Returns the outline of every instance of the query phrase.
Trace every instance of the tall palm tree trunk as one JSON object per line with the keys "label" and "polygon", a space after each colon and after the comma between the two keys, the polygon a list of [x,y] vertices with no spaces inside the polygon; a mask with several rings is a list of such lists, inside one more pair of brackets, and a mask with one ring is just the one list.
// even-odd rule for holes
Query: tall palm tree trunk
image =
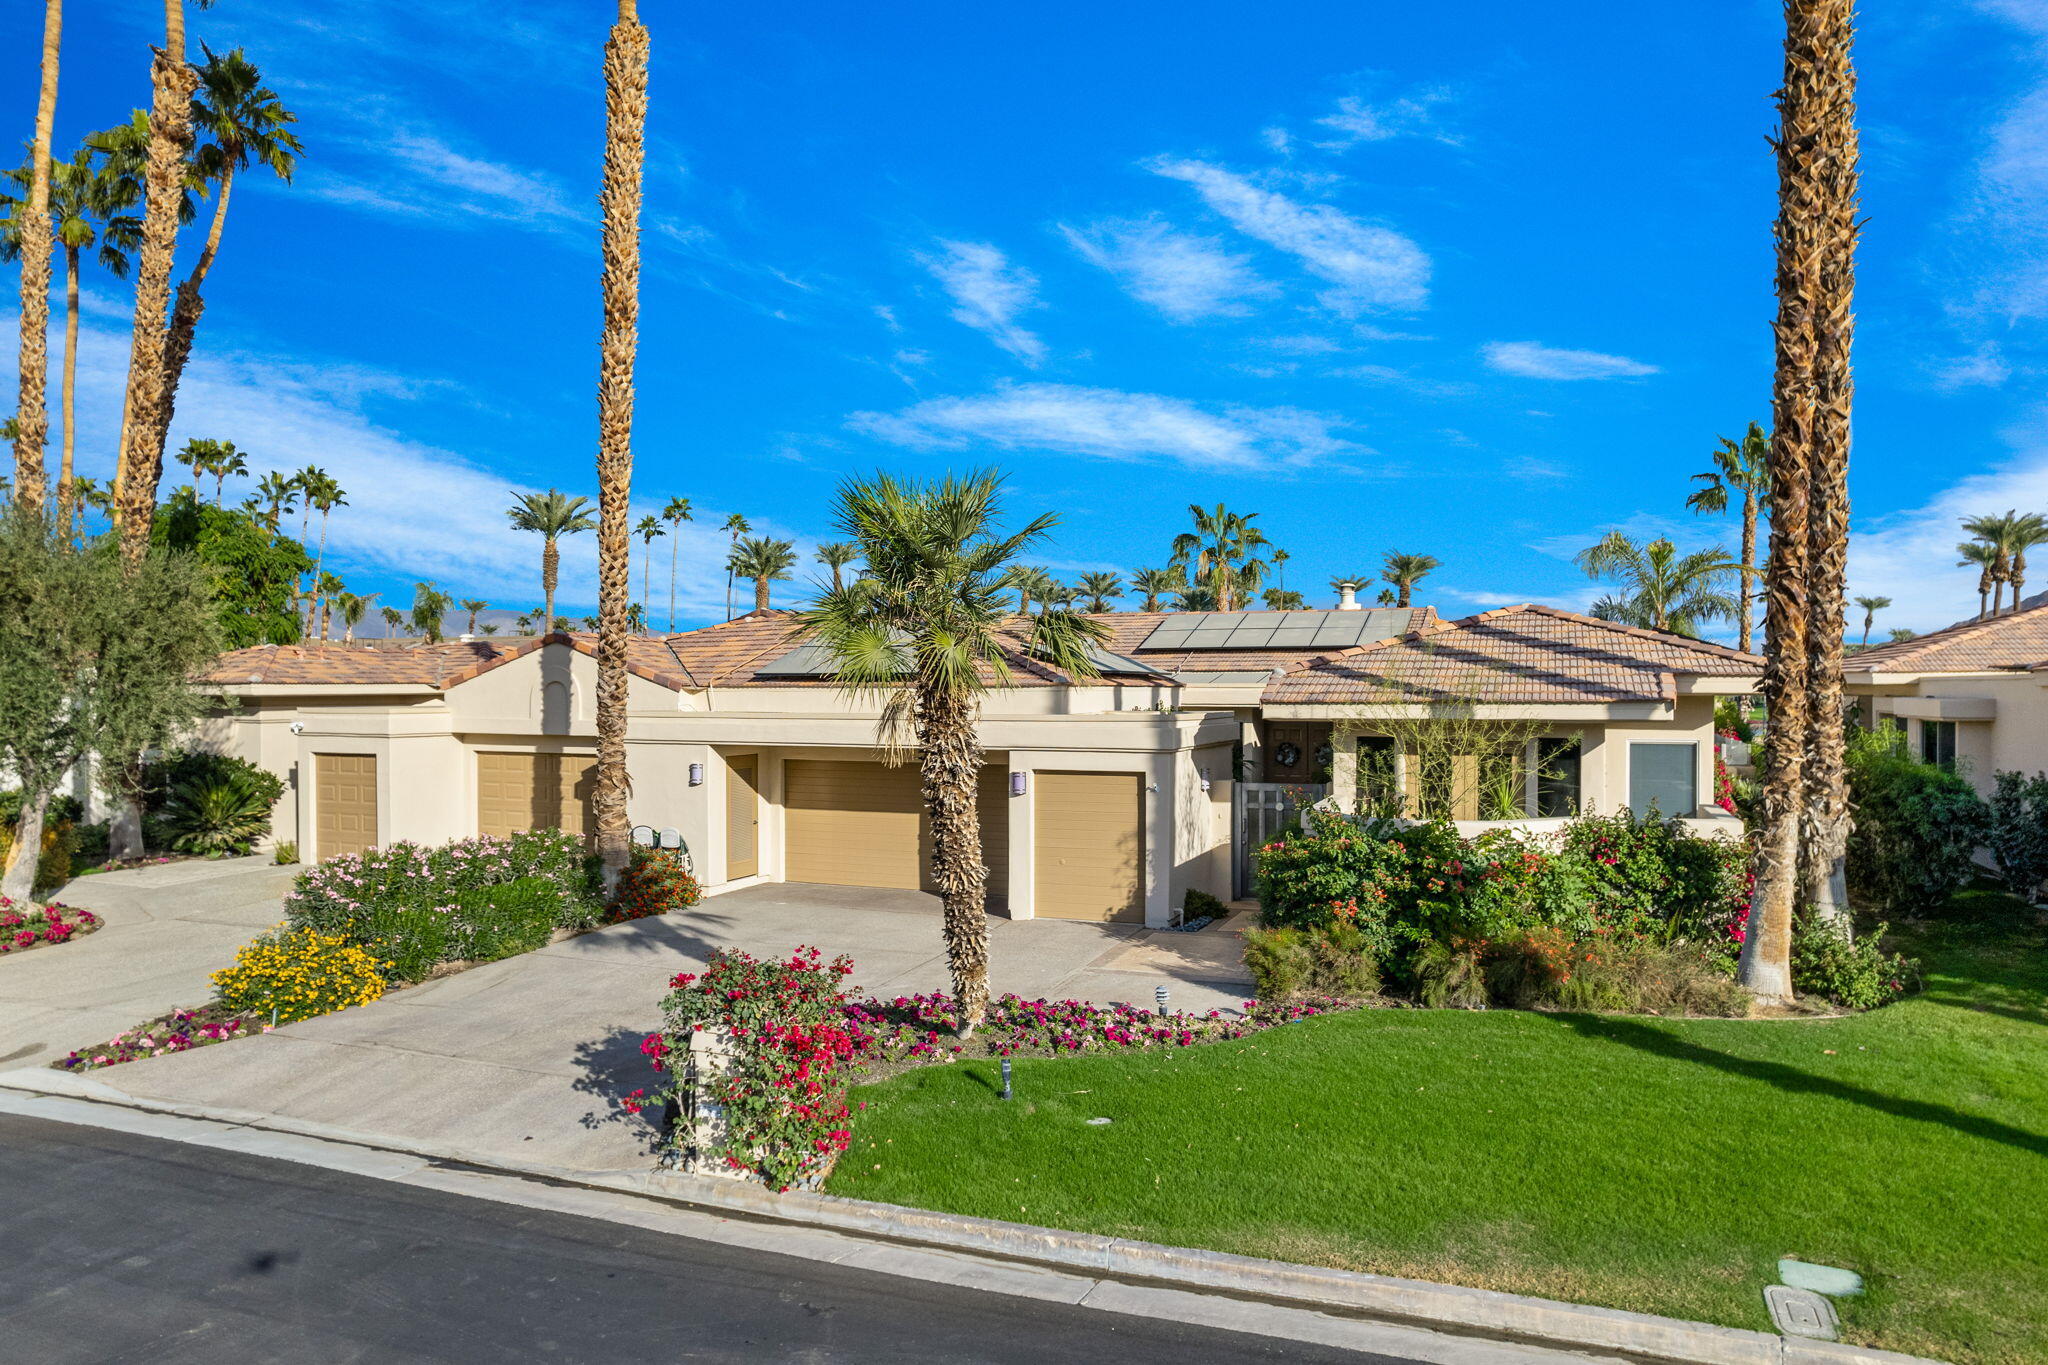
{"label": "tall palm tree trunk", "polygon": [[672,534],[671,580],[668,610],[668,630],[671,634],[675,632],[677,588],[680,536],[680,523],[677,523]]}
{"label": "tall palm tree trunk", "polygon": [[539,633],[544,636],[553,632],[555,617],[555,597],[558,580],[560,553],[556,537],[550,536],[544,540],[543,561],[544,616]]}
{"label": "tall palm tree trunk", "polygon": [[1739,647],[1745,653],[1753,652],[1753,624],[1755,596],[1756,545],[1759,517],[1758,494],[1753,486],[1744,489],[1743,520],[1741,542],[1742,572],[1738,589],[1740,602]]}
{"label": "tall palm tree trunk", "polygon": [[755,578],[755,611],[766,611],[770,605],[770,580],[765,577]]}
{"label": "tall palm tree trunk", "polygon": [[69,528],[74,508],[74,470],[76,374],[80,319],[80,253],[78,247],[66,246],[66,323],[60,398],[63,430],[58,489],[58,507],[63,525]]}
{"label": "tall palm tree trunk", "polygon": [[[322,530],[313,571],[312,586],[317,593],[324,565],[324,547],[327,536],[329,512],[322,510]],[[317,596],[314,607],[309,609],[305,633],[311,636],[313,624],[313,610],[317,609],[318,601]]]}
{"label": "tall palm tree trunk", "polygon": [[932,870],[942,901],[942,932],[961,1016],[960,1037],[967,1038],[983,1021],[989,996],[986,903],[987,870],[983,858],[977,797],[983,757],[976,735],[974,698],[949,694],[942,687],[918,687],[914,700],[922,795],[931,816]]}
{"label": "tall palm tree trunk", "polygon": [[123,553],[133,561],[146,552],[153,523],[168,418],[164,399],[167,315],[186,157],[192,140],[189,113],[190,100],[198,84],[198,74],[186,61],[182,0],[165,0],[166,42],[152,62],[151,134],[145,178],[146,203],[138,262],[136,304],[117,473],[117,510]]}
{"label": "tall palm tree trunk", "polygon": [[1774,499],[1766,584],[1766,638],[1763,689],[1770,720],[1763,777],[1759,863],[1738,975],[1760,1005],[1784,1005],[1791,1000],[1790,956],[1794,909],[1800,886],[1800,850],[1805,792],[1801,770],[1811,739],[1808,632],[1811,470],[1815,454],[1815,316],[1824,259],[1824,225],[1818,185],[1828,151],[1822,129],[1826,113],[1827,22],[1844,0],[1787,0],[1784,83],[1777,97],[1782,121],[1775,143],[1781,206],[1775,226],[1777,299],[1772,434],[1769,470]]}
{"label": "tall palm tree trunk", "polygon": [[1810,912],[1847,932],[1850,923],[1844,865],[1851,824],[1846,787],[1843,658],[1850,506],[1847,479],[1851,443],[1853,306],[1858,225],[1859,140],[1856,125],[1856,77],[1853,62],[1854,0],[1830,0],[1822,19],[1824,42],[1815,73],[1823,86],[1822,139],[1816,189],[1822,257],[1814,310],[1814,437],[1808,529],[1810,544],[1808,677],[1811,736],[1803,772],[1805,783],[1802,882]]}
{"label": "tall palm tree trunk", "polygon": [[619,0],[618,17],[604,51],[607,133],[601,194],[604,316],[599,389],[599,639],[596,708],[598,754],[595,797],[596,844],[610,891],[630,858],[629,777],[626,762],[627,686],[626,654],[630,627],[629,505],[633,458],[631,449],[638,308],[639,240],[649,55],[649,32],[637,19],[634,0]]}
{"label": "tall palm tree trunk", "polygon": [[62,0],[46,0],[39,93],[32,140],[30,194],[20,229],[19,383],[16,417],[14,499],[18,506],[38,510],[44,501],[46,480],[45,452],[48,436],[47,392],[49,304],[53,248],[50,218],[51,150],[59,68],[62,24]]}
{"label": "tall palm tree trunk", "polygon": [[231,163],[223,171],[206,240],[190,274],[178,286],[165,339],[164,377],[162,385],[161,433],[166,433],[175,413],[176,398],[183,372],[192,350],[197,326],[206,305],[200,291],[219,249],[234,178],[234,170]]}

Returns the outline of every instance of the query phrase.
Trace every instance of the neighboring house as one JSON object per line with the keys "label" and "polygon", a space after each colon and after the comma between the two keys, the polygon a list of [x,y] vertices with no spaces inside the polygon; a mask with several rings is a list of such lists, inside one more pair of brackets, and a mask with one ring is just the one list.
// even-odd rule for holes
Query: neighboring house
{"label": "neighboring house", "polygon": [[1987,796],[1998,770],[2048,771],[2048,605],[2035,605],[2002,615],[1959,623],[1937,632],[1852,653],[1845,660],[1846,685],[1868,727],[1890,724],[1905,730],[1910,751],[1924,760],[1953,765]]}
{"label": "neighboring house", "polygon": [[[1572,794],[1544,799],[1602,811],[1654,796],[1668,813],[1710,799],[1713,694],[1753,689],[1760,662],[1735,650],[1525,606],[1444,624],[1428,609],[1103,615],[1114,637],[1098,657],[1101,677],[1078,681],[1032,656],[1022,629],[1004,635],[1011,684],[985,697],[980,730],[988,764],[980,801],[992,907],[1014,916],[1171,924],[1189,888],[1228,896],[1246,807],[1232,792],[1315,782],[1337,767],[1341,802],[1353,747],[1392,684],[1409,696],[1460,695],[1547,721],[1546,734],[1574,742]],[[209,680],[241,705],[209,725],[211,740],[291,780],[273,829],[312,860],[403,838],[426,842],[547,825],[589,834],[594,762],[595,639],[585,634],[374,649],[337,645],[263,646],[226,655]],[[915,890],[929,883],[928,835],[915,766],[886,767],[875,752],[877,705],[853,701],[826,675],[791,613],[768,611],[671,637],[634,637],[628,649],[630,820],[680,832],[708,888],[760,879]]]}

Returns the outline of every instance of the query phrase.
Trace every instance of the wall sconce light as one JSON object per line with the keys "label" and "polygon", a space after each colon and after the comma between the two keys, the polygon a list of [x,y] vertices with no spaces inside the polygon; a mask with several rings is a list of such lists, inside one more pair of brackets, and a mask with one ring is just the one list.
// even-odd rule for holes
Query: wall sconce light
{"label": "wall sconce light", "polygon": [[1199,770],[1200,786],[1200,790],[1205,794],[1210,792],[1212,788],[1211,780],[1206,770]]}
{"label": "wall sconce light", "polygon": [[688,785],[692,787],[702,786],[704,779],[704,764],[694,762],[688,765]]}
{"label": "wall sconce light", "polygon": [[1012,771],[1009,776],[1009,785],[1010,793],[1013,797],[1025,795],[1027,788],[1027,773],[1020,771]]}

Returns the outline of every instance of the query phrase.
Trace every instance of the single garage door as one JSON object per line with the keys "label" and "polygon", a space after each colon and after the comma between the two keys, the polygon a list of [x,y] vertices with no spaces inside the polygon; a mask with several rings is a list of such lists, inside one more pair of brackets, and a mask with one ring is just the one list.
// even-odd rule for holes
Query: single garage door
{"label": "single garage door", "polygon": [[1143,922],[1142,778],[1139,774],[1042,772],[1036,775],[1034,882],[1035,913],[1038,917],[1098,921]]}
{"label": "single garage door", "polygon": [[[791,760],[783,766],[787,881],[936,891],[930,870],[931,840],[915,764],[893,768],[873,761]],[[998,909],[1007,903],[1008,863],[1007,765],[1004,754],[989,755],[978,792],[988,905]]]}
{"label": "single garage door", "polygon": [[376,847],[379,839],[377,784],[377,761],[374,755],[314,754],[317,858],[323,860],[344,854],[359,853]]}
{"label": "single garage door", "polygon": [[587,840],[596,828],[591,809],[595,786],[596,762],[592,757],[524,752],[478,752],[478,829],[483,835],[502,836],[528,829],[555,828]]}

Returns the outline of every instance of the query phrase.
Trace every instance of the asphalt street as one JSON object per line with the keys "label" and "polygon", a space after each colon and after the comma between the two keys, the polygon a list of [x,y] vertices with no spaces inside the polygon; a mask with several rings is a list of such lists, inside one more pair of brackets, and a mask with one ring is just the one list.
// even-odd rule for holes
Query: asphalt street
{"label": "asphalt street", "polygon": [[1390,1358],[919,1281],[429,1190],[287,1162],[115,1132],[0,1114],[0,1360],[9,1365],[69,1365],[74,1362],[457,1362],[864,1361],[1116,1362],[1370,1361]]}

